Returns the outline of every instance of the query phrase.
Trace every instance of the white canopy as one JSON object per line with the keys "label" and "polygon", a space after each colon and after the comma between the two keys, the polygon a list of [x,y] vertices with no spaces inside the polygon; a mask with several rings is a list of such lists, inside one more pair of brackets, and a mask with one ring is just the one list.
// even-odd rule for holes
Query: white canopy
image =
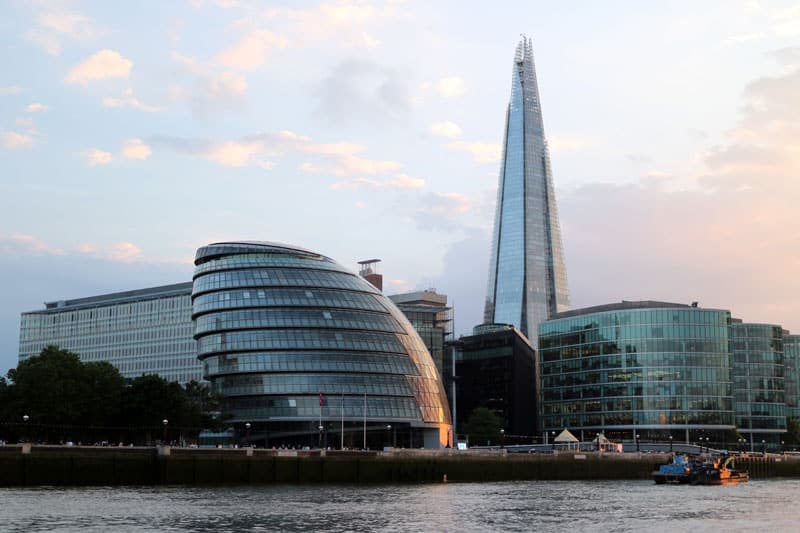
{"label": "white canopy", "polygon": [[559,435],[555,437],[554,442],[557,443],[576,443],[580,441],[568,430],[564,429]]}
{"label": "white canopy", "polygon": [[605,437],[605,435],[601,433],[597,434],[599,435],[591,442],[597,444],[599,440],[599,444],[607,444],[611,443],[611,441]]}

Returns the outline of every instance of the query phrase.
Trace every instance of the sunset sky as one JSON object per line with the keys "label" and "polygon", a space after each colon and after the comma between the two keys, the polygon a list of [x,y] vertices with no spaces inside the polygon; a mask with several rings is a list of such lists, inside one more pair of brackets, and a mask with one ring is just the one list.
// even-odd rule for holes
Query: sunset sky
{"label": "sunset sky", "polygon": [[491,228],[514,49],[521,32],[532,38],[559,207],[573,308],[632,299],[657,299],[725,308],[747,321],[776,323],[800,332],[800,3],[789,1],[542,2],[396,1],[261,2],[218,0],[118,2],[10,1],[0,3],[0,314],[0,375],[17,363],[19,313],[41,308],[43,302],[191,280],[194,249],[212,241],[241,239],[286,242],[321,252],[355,269],[358,259],[381,257],[387,294],[431,286],[452,297],[459,334],[481,321]]}

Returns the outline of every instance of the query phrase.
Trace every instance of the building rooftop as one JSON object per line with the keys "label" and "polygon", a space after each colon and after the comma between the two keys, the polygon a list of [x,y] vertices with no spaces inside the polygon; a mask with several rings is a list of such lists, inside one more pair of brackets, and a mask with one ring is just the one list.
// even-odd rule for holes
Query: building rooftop
{"label": "building rooftop", "polygon": [[22,314],[55,313],[70,310],[108,305],[145,300],[161,297],[176,296],[184,294],[189,295],[192,290],[192,281],[174,284],[106,294],[69,300],[62,300],[51,302],[46,302],[44,310],[31,311]]}
{"label": "building rooftop", "polygon": [[664,308],[698,308],[696,301],[690,305],[678,303],[647,300],[641,301],[623,301],[620,302],[570,310],[553,314],[549,319],[560,319],[596,313],[613,311],[643,309]]}

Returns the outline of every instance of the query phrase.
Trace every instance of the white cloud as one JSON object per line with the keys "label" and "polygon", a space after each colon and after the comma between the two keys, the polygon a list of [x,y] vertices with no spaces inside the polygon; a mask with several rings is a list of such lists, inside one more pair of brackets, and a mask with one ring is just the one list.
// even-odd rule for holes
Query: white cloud
{"label": "white cloud", "polygon": [[242,142],[236,141],[227,141],[212,145],[204,154],[205,158],[224,166],[241,167],[249,164],[254,160],[254,156],[261,154],[264,150],[264,144],[259,141]]}
{"label": "white cloud", "polygon": [[589,144],[588,140],[580,137],[570,136],[552,136],[547,139],[549,150],[554,153],[559,152],[569,152],[581,150]]}
{"label": "white cloud", "polygon": [[129,159],[145,160],[150,156],[152,152],[151,148],[140,139],[136,138],[132,138],[125,141],[122,151],[123,156]]}
{"label": "white cloud", "polygon": [[361,201],[357,201],[356,203],[355,201],[354,207],[358,209],[363,209],[367,207],[367,205],[365,202]]}
{"label": "white cloud", "polygon": [[19,150],[30,149],[33,145],[35,141],[34,136],[19,133],[12,131],[8,131],[0,133],[0,143],[4,147],[11,150]]}
{"label": "white cloud", "polygon": [[32,235],[15,233],[6,238],[0,238],[0,243],[3,241],[10,242],[16,246],[31,252],[42,253],[50,255],[64,255],[64,251],[61,249],[53,247]]}
{"label": "white cloud", "polygon": [[453,138],[460,136],[462,132],[461,128],[456,124],[452,122],[448,121],[438,122],[432,124],[430,129],[431,133],[435,135],[444,137]]}
{"label": "white cloud", "polygon": [[29,112],[33,113],[38,112],[43,112],[47,111],[48,107],[49,106],[39,103],[33,103],[26,106],[26,111]]}
{"label": "white cloud", "polygon": [[243,96],[246,93],[248,86],[246,79],[240,75],[229,72],[225,72],[212,79],[209,83],[209,91],[212,96],[216,98],[235,98]]}
{"label": "white cloud", "polygon": [[61,41],[62,37],[85,41],[97,38],[102,33],[88,17],[75,13],[69,13],[51,12],[38,16],[37,25],[27,33],[27,39],[50,55],[56,56],[61,53],[62,45]]}
{"label": "white cloud", "polygon": [[403,165],[399,162],[393,161],[372,160],[350,155],[345,155],[336,160],[333,164],[333,171],[338,176],[346,176],[360,174],[374,175],[394,171],[401,169]]}
{"label": "white cloud", "polygon": [[159,107],[148,105],[142,102],[135,96],[132,88],[127,88],[119,98],[111,97],[105,97],[103,100],[103,106],[112,108],[129,107],[148,112],[157,112],[162,110]]}
{"label": "white cloud", "polygon": [[235,45],[217,54],[214,59],[214,63],[244,70],[251,70],[263,64],[267,55],[272,49],[285,47],[287,43],[286,39],[270,32],[261,30],[253,32],[243,38]]}
{"label": "white cloud", "polygon": [[132,67],[132,62],[117,52],[112,50],[104,49],[92,55],[74,67],[67,75],[65,79],[68,83],[76,83],[86,86],[90,81],[102,80],[112,78],[128,78]]}
{"label": "white cloud", "polygon": [[39,23],[44,27],[59,33],[64,34],[77,39],[91,39],[96,37],[99,32],[94,26],[90,19],[80,14],[69,13],[59,14],[51,13],[43,15],[39,18]]}
{"label": "white cloud", "polygon": [[423,179],[411,177],[405,174],[399,174],[394,177],[386,180],[376,180],[364,178],[358,178],[346,181],[335,183],[331,185],[331,189],[350,189],[354,190],[361,189],[414,189],[424,187],[425,183]]}
{"label": "white cloud", "polygon": [[115,261],[128,262],[137,259],[141,254],[141,250],[135,244],[128,242],[121,242],[117,243],[113,243],[106,247],[102,254],[106,258]]}
{"label": "white cloud", "polygon": [[113,159],[112,153],[95,148],[85,151],[86,160],[89,166],[93,166],[104,165],[111,163]]}
{"label": "white cloud", "polygon": [[15,86],[3,86],[5,87],[0,87],[0,96],[3,95],[9,95],[18,94],[22,92],[23,91],[21,87]]}
{"label": "white cloud", "polygon": [[465,151],[471,154],[477,163],[490,163],[499,161],[501,159],[502,149],[500,144],[494,143],[485,143],[461,141],[455,141],[444,146],[448,149],[459,151]]}
{"label": "white cloud", "polygon": [[447,98],[459,97],[465,94],[466,88],[463,79],[457,76],[448,76],[450,77],[445,77],[439,80],[437,88],[440,95]]}
{"label": "white cloud", "polygon": [[61,51],[61,43],[57,36],[50,32],[39,29],[32,29],[27,34],[27,39],[34,44],[43,50],[49,55],[54,56],[60,55]]}
{"label": "white cloud", "polygon": [[306,162],[300,165],[300,170],[307,173],[316,173],[323,172],[324,168],[311,162]]}

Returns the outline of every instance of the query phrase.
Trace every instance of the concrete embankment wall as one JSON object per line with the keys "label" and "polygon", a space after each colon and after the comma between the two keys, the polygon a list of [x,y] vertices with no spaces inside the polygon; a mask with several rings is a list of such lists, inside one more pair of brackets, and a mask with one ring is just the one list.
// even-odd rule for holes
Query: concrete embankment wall
{"label": "concrete embankment wall", "polygon": [[[449,481],[466,482],[517,480],[588,480],[649,479],[651,471],[668,460],[667,455],[653,454],[576,454],[537,455],[494,453],[408,451],[389,453],[363,452],[328,452],[323,457],[317,452],[298,452],[294,457],[269,450],[224,449],[220,450],[172,449],[167,453],[151,448],[113,448],[35,447],[24,452],[18,447],[0,447],[0,486],[186,485],[306,483],[421,483]],[[759,459],[739,462],[742,468],[748,469],[754,478],[782,476],[800,477],[800,463]]]}

